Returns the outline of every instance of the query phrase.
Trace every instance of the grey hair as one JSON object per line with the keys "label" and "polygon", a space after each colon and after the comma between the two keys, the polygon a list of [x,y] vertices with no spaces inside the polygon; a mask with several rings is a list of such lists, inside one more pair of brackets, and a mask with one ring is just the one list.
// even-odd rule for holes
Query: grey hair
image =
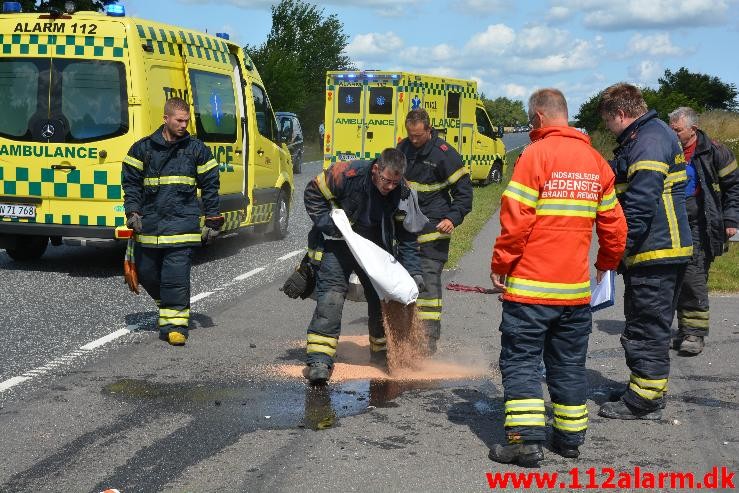
{"label": "grey hair", "polygon": [[669,122],[675,122],[681,118],[685,118],[685,122],[688,127],[698,126],[698,116],[697,112],[693,109],[684,105],[683,107],[679,107],[673,111],[669,113]]}
{"label": "grey hair", "polygon": [[538,111],[550,118],[557,117],[563,117],[568,120],[568,111],[566,99],[561,91],[555,88],[545,88],[535,91],[530,97],[528,103],[528,113],[529,121],[532,121]]}
{"label": "grey hair", "polygon": [[399,174],[404,174],[406,169],[406,157],[404,153],[395,148],[388,148],[383,150],[376,162],[381,173],[385,168]]}

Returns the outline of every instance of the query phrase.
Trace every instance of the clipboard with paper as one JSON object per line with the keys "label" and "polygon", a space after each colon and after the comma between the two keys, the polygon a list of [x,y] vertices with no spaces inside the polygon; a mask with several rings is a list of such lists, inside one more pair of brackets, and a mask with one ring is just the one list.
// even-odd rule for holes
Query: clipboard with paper
{"label": "clipboard with paper", "polygon": [[593,312],[615,305],[615,273],[612,269],[608,271],[606,271],[600,283],[595,284],[591,291],[591,299],[590,304],[591,308],[591,312]]}

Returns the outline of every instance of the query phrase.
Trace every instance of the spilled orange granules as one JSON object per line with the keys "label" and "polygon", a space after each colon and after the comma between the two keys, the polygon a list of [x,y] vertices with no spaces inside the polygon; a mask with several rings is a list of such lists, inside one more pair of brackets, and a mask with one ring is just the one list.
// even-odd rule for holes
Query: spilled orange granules
{"label": "spilled orange granules", "polygon": [[[417,361],[413,368],[398,368],[389,373],[369,364],[369,341],[367,335],[343,335],[339,338],[336,361],[330,381],[364,380],[369,379],[403,381],[416,380],[458,380],[480,378],[487,376],[490,372],[482,362],[475,364],[462,364],[451,361],[443,361],[432,359],[424,359]],[[291,378],[304,378],[305,365],[301,364],[280,365],[275,368],[276,373]]]}
{"label": "spilled orange granules", "polygon": [[416,304],[412,303],[406,306],[397,302],[382,302],[383,323],[387,339],[388,365],[390,372],[394,374],[402,370],[416,368],[424,358],[424,352],[427,347],[427,338],[423,324],[418,318]]}

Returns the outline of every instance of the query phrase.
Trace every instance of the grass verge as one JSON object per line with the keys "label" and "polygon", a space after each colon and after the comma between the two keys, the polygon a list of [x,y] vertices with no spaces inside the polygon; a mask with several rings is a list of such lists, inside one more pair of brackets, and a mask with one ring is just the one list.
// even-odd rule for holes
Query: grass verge
{"label": "grass verge", "polygon": [[709,290],[714,292],[733,293],[739,292],[739,242],[729,242],[729,251],[716,259],[712,264],[709,275],[709,282],[708,284]]}
{"label": "grass verge", "polygon": [[506,160],[508,164],[501,183],[480,187],[475,187],[473,191],[473,207],[471,211],[465,218],[463,223],[455,229],[450,245],[449,258],[444,268],[450,269],[456,267],[459,261],[464,254],[471,250],[474,239],[495,212],[499,208],[501,196],[509,180],[516,160],[522,149],[518,149],[507,154]]}

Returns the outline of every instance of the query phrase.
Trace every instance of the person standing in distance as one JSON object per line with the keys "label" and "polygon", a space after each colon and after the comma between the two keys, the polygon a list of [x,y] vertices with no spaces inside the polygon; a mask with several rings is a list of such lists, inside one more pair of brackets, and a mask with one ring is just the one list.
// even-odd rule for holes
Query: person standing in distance
{"label": "person standing in distance", "polygon": [[[127,227],[134,231],[136,244],[134,256],[140,282],[159,307],[158,325],[161,338],[173,345],[184,345],[188,336],[190,308],[190,281],[193,247],[210,242],[218,235],[225,219],[219,214],[219,167],[206,144],[188,134],[187,127],[191,117],[188,102],[178,98],[172,98],[166,101],[164,108],[164,124],[153,133],[134,144],[123,161],[122,180]],[[200,187],[205,218],[204,227],[200,228],[201,211],[196,194]]]}
{"label": "person standing in distance", "polygon": [[428,341],[428,355],[435,354],[441,331],[442,297],[441,274],[448,257],[450,241],[453,230],[460,225],[472,207],[472,186],[468,171],[457,151],[440,137],[438,131],[431,128],[429,114],[422,108],[409,111],[404,124],[408,135],[396,147],[405,154],[408,163],[405,176],[410,188],[417,191],[421,211],[430,221],[417,237],[420,247],[424,289],[420,292],[417,302],[419,317],[424,324]]}
{"label": "person standing in distance", "polygon": [[618,83],[607,88],[601,93],[598,111],[606,126],[616,137],[618,145],[611,163],[616,179],[617,196],[625,214],[628,227],[626,249],[621,267],[625,285],[624,300],[625,327],[620,341],[625,351],[626,362],[631,371],[627,389],[618,401],[605,403],[599,410],[599,415],[606,418],[630,420],[638,419],[660,420],[664,409],[670,366],[671,327],[686,266],[692,255],[692,239],[685,207],[686,167],[682,149],[675,133],[648,108],[639,89],[627,83]]}
{"label": "person standing in distance", "polygon": [[541,89],[530,95],[528,112],[533,128],[530,134],[532,143],[521,154],[502,198],[500,212],[501,232],[495,242],[491,266],[491,279],[495,287],[503,291],[500,366],[504,388],[506,445],[495,445],[488,456],[496,462],[535,466],[543,459],[542,443],[546,437],[546,417],[541,382],[540,362],[543,358],[553,411],[552,450],[565,457],[576,458],[584,441],[588,422],[585,362],[591,328],[589,253],[594,225],[599,239],[599,248],[595,265],[599,283],[606,271],[616,269],[623,254],[626,238],[626,221],[615,195],[613,173],[605,159],[591,146],[589,137],[568,125],[568,110],[564,95],[558,89]]}
{"label": "person standing in distance", "polygon": [[687,163],[686,208],[691,229],[693,245],[693,256],[688,264],[678,300],[677,313],[679,333],[674,345],[680,356],[690,356],[700,354],[704,347],[704,339],[709,333],[709,303],[707,283],[710,266],[715,257],[722,255],[727,240],[736,234],[739,221],[739,173],[735,156],[727,147],[710,139],[698,126],[698,116],[692,108],[680,107],[669,114],[669,123],[681,142]]}

